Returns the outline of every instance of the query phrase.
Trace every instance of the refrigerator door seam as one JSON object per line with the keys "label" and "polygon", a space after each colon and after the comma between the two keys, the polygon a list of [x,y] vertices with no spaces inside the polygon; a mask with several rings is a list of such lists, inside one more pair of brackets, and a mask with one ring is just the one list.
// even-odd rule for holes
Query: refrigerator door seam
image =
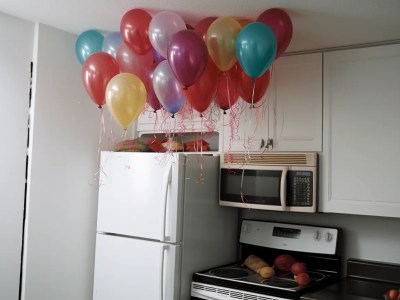
{"label": "refrigerator door seam", "polygon": [[113,233],[108,232],[104,232],[98,231],[97,234],[113,236],[126,238],[130,239],[147,241],[151,242],[160,243],[167,245],[173,245],[180,246],[182,245],[182,241],[174,243],[166,241],[162,241],[158,240],[145,238],[133,236],[126,235]]}

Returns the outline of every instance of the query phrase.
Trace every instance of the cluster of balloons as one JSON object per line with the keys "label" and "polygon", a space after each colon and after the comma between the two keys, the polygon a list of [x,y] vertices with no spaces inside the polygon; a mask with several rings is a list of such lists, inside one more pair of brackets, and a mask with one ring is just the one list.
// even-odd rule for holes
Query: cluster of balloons
{"label": "cluster of balloons", "polygon": [[214,100],[221,109],[227,110],[241,98],[246,102],[255,103],[261,100],[268,87],[270,79],[270,66],[287,48],[292,37],[293,27],[290,18],[286,12],[278,8],[265,10],[255,21],[230,17],[208,17],[199,21],[194,28],[186,24],[182,18],[174,12],[164,11],[152,16],[142,9],[132,9],[125,13],[121,20],[119,32],[113,32],[105,36],[94,30],[84,31],[76,41],[76,54],[82,66],[82,81],[90,97],[100,107],[106,103],[115,120],[125,129],[138,117],[147,102],[155,111],[162,108],[174,115],[187,102],[197,111],[202,114]]}

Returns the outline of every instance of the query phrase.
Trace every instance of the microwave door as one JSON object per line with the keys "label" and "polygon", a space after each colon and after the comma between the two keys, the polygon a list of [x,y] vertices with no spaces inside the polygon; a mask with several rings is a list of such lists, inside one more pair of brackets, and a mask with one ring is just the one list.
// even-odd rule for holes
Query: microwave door
{"label": "microwave door", "polygon": [[229,166],[225,166],[221,168],[220,197],[220,205],[267,210],[286,211],[286,187],[288,168],[287,166],[270,166],[262,168],[258,166],[246,166],[246,168],[239,168],[233,165]]}

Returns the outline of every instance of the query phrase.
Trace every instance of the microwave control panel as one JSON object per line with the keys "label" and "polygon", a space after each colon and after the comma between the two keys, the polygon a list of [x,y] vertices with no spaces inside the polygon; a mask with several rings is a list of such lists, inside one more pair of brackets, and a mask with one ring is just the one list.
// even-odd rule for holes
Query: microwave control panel
{"label": "microwave control panel", "polygon": [[287,203],[288,206],[313,206],[313,171],[288,171],[288,180]]}

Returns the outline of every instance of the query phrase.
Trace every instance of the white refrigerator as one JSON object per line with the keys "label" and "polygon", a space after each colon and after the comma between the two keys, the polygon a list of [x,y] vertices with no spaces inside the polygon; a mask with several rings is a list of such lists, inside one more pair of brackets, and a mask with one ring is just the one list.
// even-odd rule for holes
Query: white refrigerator
{"label": "white refrigerator", "polygon": [[190,300],[191,277],[194,272],[236,260],[238,212],[236,208],[218,206],[219,156],[191,154],[178,154],[101,152],[101,170],[99,192],[93,300]]}

